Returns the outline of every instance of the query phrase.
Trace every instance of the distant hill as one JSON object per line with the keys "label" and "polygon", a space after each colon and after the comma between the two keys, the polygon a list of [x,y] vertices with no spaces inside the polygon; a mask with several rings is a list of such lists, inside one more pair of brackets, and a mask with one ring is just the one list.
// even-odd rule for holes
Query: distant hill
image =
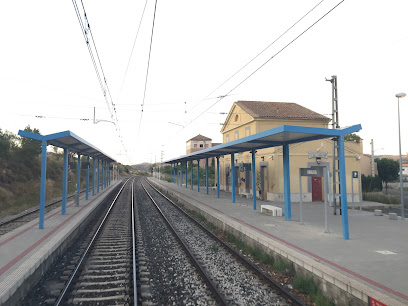
{"label": "distant hill", "polygon": [[134,165],[131,166],[133,169],[145,171],[149,171],[149,170],[151,166],[151,164],[149,163],[143,163]]}

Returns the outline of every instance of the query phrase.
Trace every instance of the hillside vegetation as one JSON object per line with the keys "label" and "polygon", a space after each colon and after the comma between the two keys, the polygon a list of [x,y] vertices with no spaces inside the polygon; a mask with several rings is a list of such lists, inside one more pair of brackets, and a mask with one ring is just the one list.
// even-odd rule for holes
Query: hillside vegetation
{"label": "hillside vegetation", "polygon": [[[41,144],[40,142],[21,137],[7,131],[0,130],[0,217],[11,214],[17,214],[31,207],[39,205],[40,197],[41,159]],[[52,152],[47,152],[47,172],[46,195],[46,201],[61,197],[62,191],[63,157],[62,150],[58,150],[58,148],[49,146],[49,148],[53,148]],[[68,193],[71,194],[75,192],[76,188],[76,180],[77,176],[76,169],[71,169],[68,175]],[[85,188],[86,184],[86,170],[81,170],[81,189]],[[119,164],[119,169],[122,174],[129,173],[129,168]],[[24,130],[39,134],[41,132],[28,126]],[[75,162],[76,158],[72,152],[70,152],[70,161]],[[92,171],[90,171],[90,186],[92,183]]]}

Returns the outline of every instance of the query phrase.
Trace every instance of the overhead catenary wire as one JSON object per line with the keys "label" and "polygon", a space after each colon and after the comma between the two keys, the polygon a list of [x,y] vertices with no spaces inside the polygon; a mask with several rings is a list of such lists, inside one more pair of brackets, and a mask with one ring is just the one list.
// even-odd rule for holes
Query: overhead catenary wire
{"label": "overhead catenary wire", "polygon": [[[335,9],[342,3],[346,0],[342,0],[332,8],[303,31],[272,56],[266,61],[257,68],[241,81],[238,84],[228,91],[226,95],[228,95],[233,91],[243,84],[245,82],[257,72],[274,58],[278,55],[293,43],[318,23]],[[195,117],[182,128],[179,132],[184,129],[189,125],[196,120],[213,107],[217,104],[223,99],[224,99],[224,96],[223,96],[206,109],[197,116]]]}
{"label": "overhead catenary wire", "polygon": [[148,78],[149,72],[150,63],[152,46],[154,30],[155,20],[156,16],[157,4],[157,0],[155,0],[155,4],[153,17],[153,21],[152,25],[150,43],[149,50],[148,61],[147,65],[145,81],[143,98],[142,103],[142,107],[139,124],[137,136],[138,137],[140,133],[141,126],[145,101],[147,85]]}
{"label": "overhead catenary wire", "polygon": [[279,40],[285,35],[300,22],[319,6],[319,5],[325,1],[326,0],[322,0],[318,3],[299,19],[288,28],[278,37],[249,61],[240,68],[222,83],[211,92],[203,99],[200,102],[195,104],[189,111],[189,112],[197,106],[201,102],[205,100],[211,95],[215,93],[215,92],[229,81],[239,73],[245,68],[262,54]]}
{"label": "overhead catenary wire", "polygon": [[[84,20],[82,19],[80,11],[77,4],[76,0],[72,0],[73,5],[81,28],[81,31],[84,37],[93,65],[95,71],[101,88],[103,93],[105,102],[109,110],[110,115],[111,119],[115,126],[115,129],[118,134],[118,137],[124,151],[130,163],[131,162],[124,144],[120,129],[119,122],[116,111],[116,108],[111,95],[104,72],[99,54],[91,29],[84,5],[82,0],[81,1],[82,8],[84,16]],[[95,49],[96,56],[97,60],[96,61],[93,49]],[[90,34],[90,39],[88,38],[88,31]],[[91,43],[93,47],[92,50]]]}

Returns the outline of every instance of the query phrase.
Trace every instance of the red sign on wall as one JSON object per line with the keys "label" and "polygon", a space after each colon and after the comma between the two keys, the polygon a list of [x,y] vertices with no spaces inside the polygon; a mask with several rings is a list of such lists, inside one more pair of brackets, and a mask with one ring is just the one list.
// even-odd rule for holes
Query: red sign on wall
{"label": "red sign on wall", "polygon": [[388,305],[381,302],[373,298],[369,297],[368,300],[369,298],[369,306],[388,306]]}

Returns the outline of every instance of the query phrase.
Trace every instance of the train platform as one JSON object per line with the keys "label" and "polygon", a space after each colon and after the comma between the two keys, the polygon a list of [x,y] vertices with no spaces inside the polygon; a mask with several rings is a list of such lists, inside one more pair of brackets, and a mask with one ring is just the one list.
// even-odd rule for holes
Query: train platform
{"label": "train platform", "polygon": [[[300,224],[300,212],[299,203],[292,202],[292,221],[285,221],[284,217],[277,217],[261,213],[261,205],[271,205],[283,208],[284,202],[269,202],[257,200],[257,209],[253,210],[252,199],[242,198],[237,195],[235,204],[231,202],[231,193],[220,191],[220,198],[217,198],[215,190],[211,190],[207,196],[205,187],[201,187],[199,193],[194,185],[194,190],[172,183],[150,178],[152,182],[159,185],[182,201],[193,205],[225,227],[242,233],[293,262],[322,280],[323,290],[328,290],[339,306],[345,304],[341,297],[345,292],[364,303],[371,299],[371,305],[408,305],[408,219],[390,220],[388,215],[376,216],[371,212],[357,209],[359,203],[355,203],[355,210],[348,202],[350,240],[344,240],[342,234],[342,225],[340,213],[334,214],[334,208],[328,207],[328,232],[326,232],[324,206],[322,202],[303,203],[303,224]],[[383,204],[372,202],[362,202],[363,206],[380,206]]]}
{"label": "train platform", "polygon": [[44,229],[39,229],[39,220],[37,218],[17,228],[12,231],[0,236],[0,305],[13,305],[19,302],[25,295],[30,288],[32,284],[35,284],[53,260],[63,249],[72,235],[79,227],[83,222],[108,195],[120,181],[113,181],[111,185],[101,191],[94,196],[90,193],[88,200],[85,200],[85,195],[81,195],[80,200],[80,205],[76,206],[73,199],[67,202],[67,208],[65,216],[61,214],[61,207],[54,209],[45,215]]}

